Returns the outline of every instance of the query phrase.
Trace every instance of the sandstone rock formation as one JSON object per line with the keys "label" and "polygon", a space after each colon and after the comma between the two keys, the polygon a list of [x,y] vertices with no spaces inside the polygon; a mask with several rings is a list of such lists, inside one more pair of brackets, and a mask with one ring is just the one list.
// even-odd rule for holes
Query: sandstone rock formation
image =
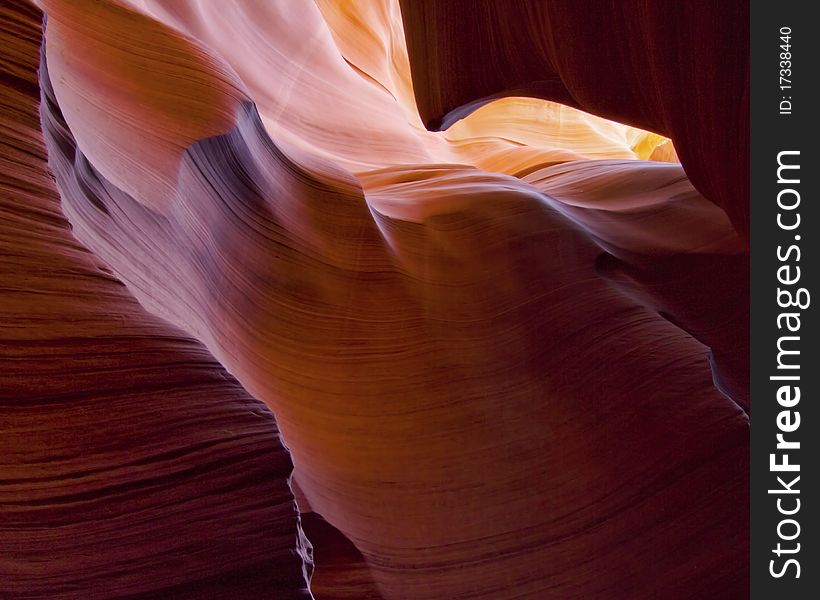
{"label": "sandstone rock formation", "polygon": [[[157,0],[42,0],[46,18],[38,78],[39,15],[29,7],[10,7],[4,33],[15,50],[3,66],[6,179],[3,246],[2,413],[9,430],[0,462],[1,542],[14,543],[0,570],[11,597],[306,597],[312,540],[317,563],[312,595],[322,599],[743,598],[748,587],[748,265],[744,167],[727,146],[745,128],[746,58],[740,33],[714,39],[710,20],[743,16],[744,6],[713,8],[665,3],[607,4],[593,11],[560,3],[314,2],[184,2]],[[711,46],[736,45],[716,69],[726,85],[709,96],[696,69],[702,37]],[[717,174],[716,156],[732,166]]]}
{"label": "sandstone rock formation", "polygon": [[[37,73],[42,15],[31,7],[3,5],[0,32],[4,51],[0,97],[2,159],[0,211],[0,517],[0,598],[190,598],[267,597],[275,589],[278,598],[307,599],[306,565],[299,556],[300,530],[288,479],[292,468],[269,412],[253,398],[189,335],[145,311],[103,263],[73,238],[46,162],[46,151],[40,131]],[[43,105],[44,123],[48,123],[49,106]]]}

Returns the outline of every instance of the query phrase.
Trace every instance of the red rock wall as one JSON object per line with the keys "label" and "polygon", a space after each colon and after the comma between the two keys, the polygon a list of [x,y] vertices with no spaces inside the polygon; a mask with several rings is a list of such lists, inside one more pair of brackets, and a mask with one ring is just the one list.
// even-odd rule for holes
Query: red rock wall
{"label": "red rock wall", "polygon": [[[7,4],[2,7],[0,83],[0,189],[0,539],[0,597],[56,599],[128,598],[309,598],[301,559],[295,553],[299,534],[297,517],[288,483],[292,463],[278,439],[271,413],[249,396],[194,338],[145,311],[103,263],[73,237],[46,163],[46,151],[40,131],[38,69],[42,15],[31,7]],[[44,121],[51,125],[49,106],[44,106]]]}
{"label": "red rock wall", "polygon": [[[576,7],[508,3],[465,12],[456,28],[457,3],[362,3],[145,3],[49,0],[40,84],[43,135],[64,210],[77,244],[59,212],[36,123],[35,53],[25,54],[26,93],[9,101],[6,117],[37,152],[5,151],[26,167],[6,208],[11,216],[7,339],[47,339],[17,357],[1,388],[28,410],[14,421],[12,495],[21,553],[10,568],[31,570],[11,592],[43,594],[76,566],[83,538],[48,529],[57,544],[79,544],[43,578],[31,564],[55,553],[33,530],[41,488],[14,483],[32,478],[64,495],[62,485],[87,485],[61,524],[78,528],[103,549],[93,567],[100,597],[173,591],[195,597],[298,597],[305,592],[287,459],[271,419],[248,394],[272,409],[293,462],[293,489],[317,549],[316,597],[408,599],[743,598],[748,594],[748,366],[746,361],[748,260],[737,196],[725,195],[738,172],[719,182],[693,162],[693,142],[678,132],[686,102],[673,101],[669,86],[688,87],[693,72],[669,66],[711,9],[644,7],[641,18],[615,4],[588,16],[584,32]],[[529,81],[538,68],[544,88],[523,90],[671,135],[687,170],[674,162],[672,144],[658,136],[536,100],[507,100],[481,108],[440,134],[421,126],[479,98],[512,91],[507,82]],[[746,66],[741,55],[728,62],[727,90],[696,98],[711,119],[727,118],[724,95],[742,94]],[[46,451],[47,434],[26,435],[39,422],[59,428],[70,450]],[[589,65],[605,64],[620,34],[619,71],[593,78]],[[632,70],[642,65],[663,82],[647,92]],[[90,588],[90,579],[73,579],[63,597]],[[40,42],[29,10],[29,37],[29,51]],[[98,517],[109,510],[120,516],[115,528]],[[239,587],[217,592],[222,574]],[[30,456],[54,470],[38,475]],[[69,353],[66,364],[42,359]]]}

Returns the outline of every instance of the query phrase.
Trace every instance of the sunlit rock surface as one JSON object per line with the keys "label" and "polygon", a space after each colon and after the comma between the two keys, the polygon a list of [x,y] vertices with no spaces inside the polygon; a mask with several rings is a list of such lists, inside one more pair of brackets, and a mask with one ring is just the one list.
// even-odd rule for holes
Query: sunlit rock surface
{"label": "sunlit rock surface", "polygon": [[717,2],[684,2],[641,0],[598,2],[570,0],[501,1],[455,0],[450,2],[399,0],[419,112],[424,122],[434,128],[443,127],[490,99],[507,95],[525,95],[553,100],[603,116],[670,136],[693,184],[711,200],[725,209],[741,235],[748,235],[749,159],[749,3],[741,1]]}
{"label": "sunlit rock surface", "polygon": [[[26,597],[78,597],[91,588],[102,598],[173,591],[192,597],[305,597],[311,556],[294,508],[294,496],[317,561],[312,594],[323,599],[743,598],[748,588],[748,279],[742,166],[713,178],[708,166],[744,124],[744,50],[720,63],[727,89],[693,99],[672,92],[699,80],[679,56],[696,60],[705,19],[725,19],[744,8],[678,8],[673,3],[597,10],[534,3],[398,3],[394,1],[230,2],[43,0],[46,21],[39,75],[42,135],[36,117],[39,17],[32,8],[17,10],[27,28],[5,28],[16,51],[6,70],[10,201],[4,300],[3,387],[11,429],[0,490],[13,527],[0,530],[20,548],[0,565],[15,575],[8,592]],[[586,18],[591,26],[572,43],[558,44]],[[272,418],[250,396],[271,408],[291,458],[282,450]],[[637,39],[621,57],[611,51],[621,39]],[[41,134],[62,204],[45,169]],[[33,564],[58,556],[50,571],[38,573]],[[96,557],[87,569],[72,561],[86,552]],[[223,592],[216,583],[224,573],[237,575]],[[613,117],[672,137],[606,121]],[[47,537],[34,523],[55,519]],[[654,75],[638,80],[636,64]]]}

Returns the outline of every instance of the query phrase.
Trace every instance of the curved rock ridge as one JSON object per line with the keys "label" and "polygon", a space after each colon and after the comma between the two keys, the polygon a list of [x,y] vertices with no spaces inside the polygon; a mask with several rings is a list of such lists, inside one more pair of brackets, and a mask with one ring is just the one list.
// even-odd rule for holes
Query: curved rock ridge
{"label": "curved rock ridge", "polygon": [[[222,113],[240,98],[250,97],[257,106],[265,127],[282,148],[295,147],[326,158],[353,173],[389,165],[483,161],[506,170],[505,160],[493,161],[491,156],[541,153],[541,162],[559,162],[574,158],[647,158],[666,138],[620,125],[570,108],[524,98],[499,102],[467,120],[456,135],[425,131],[413,101],[408,62],[397,2],[260,2],[200,3],[169,0],[106,0],[117,8],[85,10],[83,4],[90,1],[46,0],[53,21],[59,19],[60,34],[55,36],[49,53],[73,56],[89,34],[88,26],[68,15],[88,13],[87,23],[106,22],[104,36],[115,37],[128,27],[128,17],[138,22],[141,39],[152,39],[146,48],[135,49],[128,58],[129,69],[117,69],[117,78],[78,78],[70,60],[68,72],[52,60],[52,69],[71,83],[54,87],[62,106],[64,92],[85,97],[87,124],[104,147],[119,145],[118,152],[135,152],[131,162],[143,161],[139,148],[120,144],[119,128],[97,127],[99,123],[110,121],[109,85],[119,84],[119,94],[145,88],[141,94],[131,95],[115,113],[131,110],[146,92],[152,101],[162,99],[175,107],[159,107],[140,123],[147,133],[178,144],[189,140],[182,129],[214,125],[210,135],[227,131],[220,128],[231,119]],[[98,60],[96,53],[86,53],[82,62],[85,72],[100,73],[110,70],[110,59]],[[138,68],[161,50],[165,57],[159,67]],[[187,116],[178,123],[159,120],[176,110]],[[212,80],[212,89],[203,92],[196,84]],[[188,85],[174,84],[173,72],[182,81],[194,80]],[[217,62],[215,76],[202,70]],[[124,51],[119,39],[110,54]],[[108,18],[113,11],[125,21]],[[137,39],[130,34],[124,39],[134,44]],[[64,115],[73,127],[71,110]],[[92,44],[102,43],[95,34]]]}
{"label": "curved rock ridge", "polygon": [[[298,172],[268,141],[252,106],[234,132],[193,145],[180,174],[180,199],[192,199],[165,221],[93,173],[54,167],[77,235],[109,262],[148,308],[195,332],[252,393],[272,406],[294,460],[295,476],[311,507],[357,544],[385,598],[545,597],[550,594],[626,596],[645,593],[663,579],[668,597],[742,588],[747,577],[733,560],[745,522],[747,417],[712,386],[704,347],[664,319],[616,291],[595,272],[600,249],[536,191],[511,179],[459,167],[425,180],[417,167],[407,171],[417,185],[404,188],[399,172],[367,210],[363,195],[342,186],[322,189],[323,213],[316,211],[310,196],[321,184]],[[415,212],[401,219],[378,212],[372,206],[387,205],[398,187]],[[560,259],[533,259],[534,248],[561,250]],[[573,558],[582,549],[595,558],[586,562]],[[644,560],[656,561],[648,579]],[[711,550],[707,560],[699,551],[705,542]]]}
{"label": "curved rock ridge", "polygon": [[[0,68],[0,189],[0,462],[0,597],[51,600],[127,598],[280,598],[308,600],[305,562],[299,554],[301,534],[288,479],[292,468],[270,413],[241,388],[194,338],[145,311],[99,259],[77,242],[60,210],[60,199],[46,165],[46,151],[40,131],[37,72],[42,14],[24,5],[0,6],[0,44],[4,53]],[[43,118],[52,135],[59,129],[46,105]]]}
{"label": "curved rock ridge", "polygon": [[[44,0],[49,16],[40,81],[47,157],[75,236],[118,278],[145,309],[143,318],[218,359],[201,370],[232,387],[236,399],[253,402],[231,377],[272,410],[293,462],[292,484],[281,497],[282,520],[297,532],[291,489],[317,546],[316,598],[453,599],[645,598],[741,598],[748,594],[748,408],[748,258],[738,210],[715,180],[699,175],[697,192],[677,160],[677,149],[690,170],[692,146],[668,127],[670,105],[654,87],[637,123],[674,136],[676,147],[666,138],[535,98],[531,88],[502,87],[474,98],[472,55],[454,85],[467,87],[458,117],[444,133],[425,130],[435,99],[454,95],[418,71],[419,29],[442,5],[422,2],[411,8],[389,1],[195,3],[157,0],[103,2]],[[521,21],[522,4],[510,3],[509,16],[485,25],[501,4],[465,16],[473,40],[453,38],[433,24],[429,48],[450,61],[449,45],[474,45],[481,56],[488,34],[510,48],[486,60],[488,78],[533,73],[507,64],[521,48],[575,27],[577,8],[550,14],[550,21]],[[260,575],[242,556],[270,556],[271,544],[294,551],[276,570],[284,583],[239,591],[240,597],[303,593],[306,540],[277,534],[228,557]],[[621,119],[610,103],[580,102],[560,71],[542,73],[547,97]],[[678,25],[647,7],[639,41],[695,27],[686,8]],[[226,558],[177,550],[204,574],[218,571]],[[227,508],[214,518],[258,531],[249,508]],[[269,418],[270,462],[290,468]],[[548,55],[575,66],[577,45]],[[629,78],[610,89],[639,94],[638,82]],[[229,415],[219,431],[237,432],[242,419]],[[192,434],[217,435],[201,422],[192,422]],[[515,96],[479,106],[474,101],[512,92]],[[723,112],[722,99],[704,98],[703,106]],[[147,416],[138,414],[139,430],[155,431]],[[588,51],[587,62],[607,49],[601,43]],[[234,406],[216,394],[213,406]],[[281,470],[265,482],[284,483]]]}
{"label": "curved rock ridge", "polygon": [[429,128],[444,128],[491,99],[515,94],[552,100],[671,137],[686,171],[696,188],[726,211],[738,231],[747,238],[749,229],[749,3],[744,1],[712,2],[678,2],[639,0],[606,3],[571,0],[458,0],[446,3],[429,0],[399,0],[418,110]]}
{"label": "curved rock ridge", "polygon": [[53,70],[60,74],[52,82],[64,116],[74,132],[78,145],[100,172],[118,186],[160,212],[171,201],[181,152],[196,140],[227,131],[232,124],[232,115],[238,103],[247,97],[241,90],[242,85],[221,60],[216,59],[202,45],[181,36],[167,26],[115,2],[44,0],[43,5],[49,16],[47,55]]}

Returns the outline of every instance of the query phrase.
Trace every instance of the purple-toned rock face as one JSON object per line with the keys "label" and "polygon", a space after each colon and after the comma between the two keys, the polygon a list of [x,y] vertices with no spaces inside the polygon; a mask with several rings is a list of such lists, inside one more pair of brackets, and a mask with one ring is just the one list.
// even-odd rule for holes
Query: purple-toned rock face
{"label": "purple-toned rock face", "polygon": [[[748,594],[748,274],[746,185],[748,53],[746,6],[630,2],[602,8],[562,2],[290,1],[212,3],[121,0],[42,0],[40,8],[2,7],[1,152],[0,251],[0,549],[0,598],[296,598],[377,600],[734,599]],[[727,55],[704,69],[703,54]]]}

